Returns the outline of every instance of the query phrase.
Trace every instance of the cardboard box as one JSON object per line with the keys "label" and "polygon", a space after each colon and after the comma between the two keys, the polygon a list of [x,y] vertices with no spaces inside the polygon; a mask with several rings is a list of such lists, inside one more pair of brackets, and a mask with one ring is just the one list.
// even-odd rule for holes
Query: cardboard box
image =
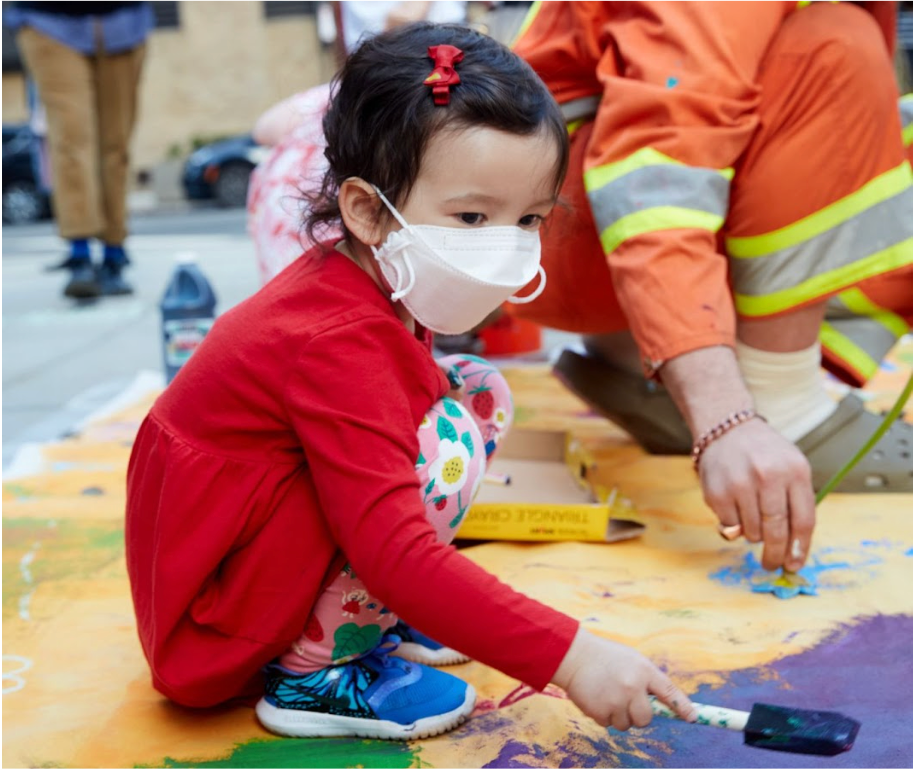
{"label": "cardboard box", "polygon": [[476,540],[559,541],[565,540],[614,542],[639,536],[645,528],[643,524],[611,514],[631,512],[612,495],[603,501],[598,501],[590,479],[594,470],[594,463],[579,441],[562,431],[538,430],[516,430],[508,434],[490,468],[491,476],[509,476],[512,482],[507,485],[484,483],[457,533],[457,538]]}

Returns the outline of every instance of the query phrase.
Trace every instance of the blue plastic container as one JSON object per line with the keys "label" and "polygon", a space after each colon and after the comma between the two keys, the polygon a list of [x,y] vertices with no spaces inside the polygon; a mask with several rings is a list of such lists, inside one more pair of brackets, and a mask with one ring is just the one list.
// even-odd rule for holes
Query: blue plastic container
{"label": "blue plastic container", "polygon": [[217,299],[211,285],[198,266],[194,254],[177,254],[175,268],[160,305],[165,375],[167,384],[172,381],[183,364],[190,358],[214,323]]}

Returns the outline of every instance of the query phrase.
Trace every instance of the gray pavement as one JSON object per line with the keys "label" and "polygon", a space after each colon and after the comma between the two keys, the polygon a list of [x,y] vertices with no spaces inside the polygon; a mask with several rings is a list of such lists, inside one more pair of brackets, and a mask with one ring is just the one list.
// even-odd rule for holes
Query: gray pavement
{"label": "gray pavement", "polygon": [[[139,380],[161,387],[162,366],[159,303],[179,252],[194,252],[216,292],[220,314],[258,290],[260,284],[253,246],[247,234],[245,211],[183,206],[132,216],[127,247],[133,263],[125,274],[136,290],[133,296],[104,298],[82,305],[61,296],[68,275],[64,271],[45,272],[45,266],[62,260],[66,244],[57,236],[53,223],[2,227],[2,422],[3,468],[6,473],[20,449],[64,436]],[[530,357],[539,361],[563,345],[576,343],[576,337],[559,332],[546,332],[543,351]]]}
{"label": "gray pavement", "polygon": [[67,276],[63,271],[45,272],[44,267],[63,258],[65,245],[56,234],[53,223],[2,227],[2,429],[4,470],[23,444],[60,438],[98,408],[126,389],[141,372],[162,373],[159,302],[172,270],[176,253],[196,252],[201,267],[213,285],[218,299],[217,312],[223,312],[260,288],[254,250],[245,230],[245,210],[192,209],[166,214],[151,213],[132,217],[127,245],[133,264],[125,274],[137,291],[133,296],[104,298],[82,305],[61,296]]}

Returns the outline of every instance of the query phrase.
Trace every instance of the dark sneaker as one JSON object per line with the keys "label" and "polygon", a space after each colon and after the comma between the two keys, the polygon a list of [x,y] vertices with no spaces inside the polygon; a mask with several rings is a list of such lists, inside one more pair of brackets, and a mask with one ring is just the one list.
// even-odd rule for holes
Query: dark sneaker
{"label": "dark sneaker", "polygon": [[84,258],[76,258],[72,256],[67,256],[62,261],[47,265],[43,268],[47,272],[52,272],[60,270],[71,270],[81,266],[88,261]]}
{"label": "dark sneaker", "polygon": [[640,375],[622,370],[594,356],[565,349],[553,367],[553,374],[573,393],[599,414],[624,429],[650,454],[676,455],[691,454],[692,436],[672,397],[660,384],[648,381]]}
{"label": "dark sneaker", "polygon": [[134,290],[131,285],[126,282],[121,273],[124,266],[105,262],[100,266],[96,272],[101,294],[108,296],[123,295],[132,294]]}
{"label": "dark sneaker", "polygon": [[256,707],[257,717],[263,726],[274,733],[292,737],[358,737],[397,740],[408,740],[429,737],[451,730],[463,722],[475,706],[476,694],[472,686],[457,677],[420,664],[412,663],[391,656],[380,648],[360,659],[307,674],[299,674],[272,663],[265,668],[267,678],[265,694]]}
{"label": "dark sneaker", "polygon": [[399,620],[389,633],[400,640],[398,648],[390,654],[407,660],[432,666],[445,666],[468,662],[470,658],[462,653],[439,643]]}
{"label": "dark sneaker", "polygon": [[75,267],[71,268],[71,276],[64,289],[64,296],[76,299],[88,299],[98,297],[102,292],[95,270],[89,261],[80,261]]}

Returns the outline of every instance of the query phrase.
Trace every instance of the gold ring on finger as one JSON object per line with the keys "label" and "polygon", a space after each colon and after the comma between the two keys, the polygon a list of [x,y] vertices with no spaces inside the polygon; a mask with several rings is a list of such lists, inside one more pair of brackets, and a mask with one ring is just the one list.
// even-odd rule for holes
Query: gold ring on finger
{"label": "gold ring on finger", "polygon": [[743,533],[743,529],[741,524],[731,525],[726,525],[720,524],[718,527],[718,531],[721,537],[727,541],[733,541],[741,537]]}

